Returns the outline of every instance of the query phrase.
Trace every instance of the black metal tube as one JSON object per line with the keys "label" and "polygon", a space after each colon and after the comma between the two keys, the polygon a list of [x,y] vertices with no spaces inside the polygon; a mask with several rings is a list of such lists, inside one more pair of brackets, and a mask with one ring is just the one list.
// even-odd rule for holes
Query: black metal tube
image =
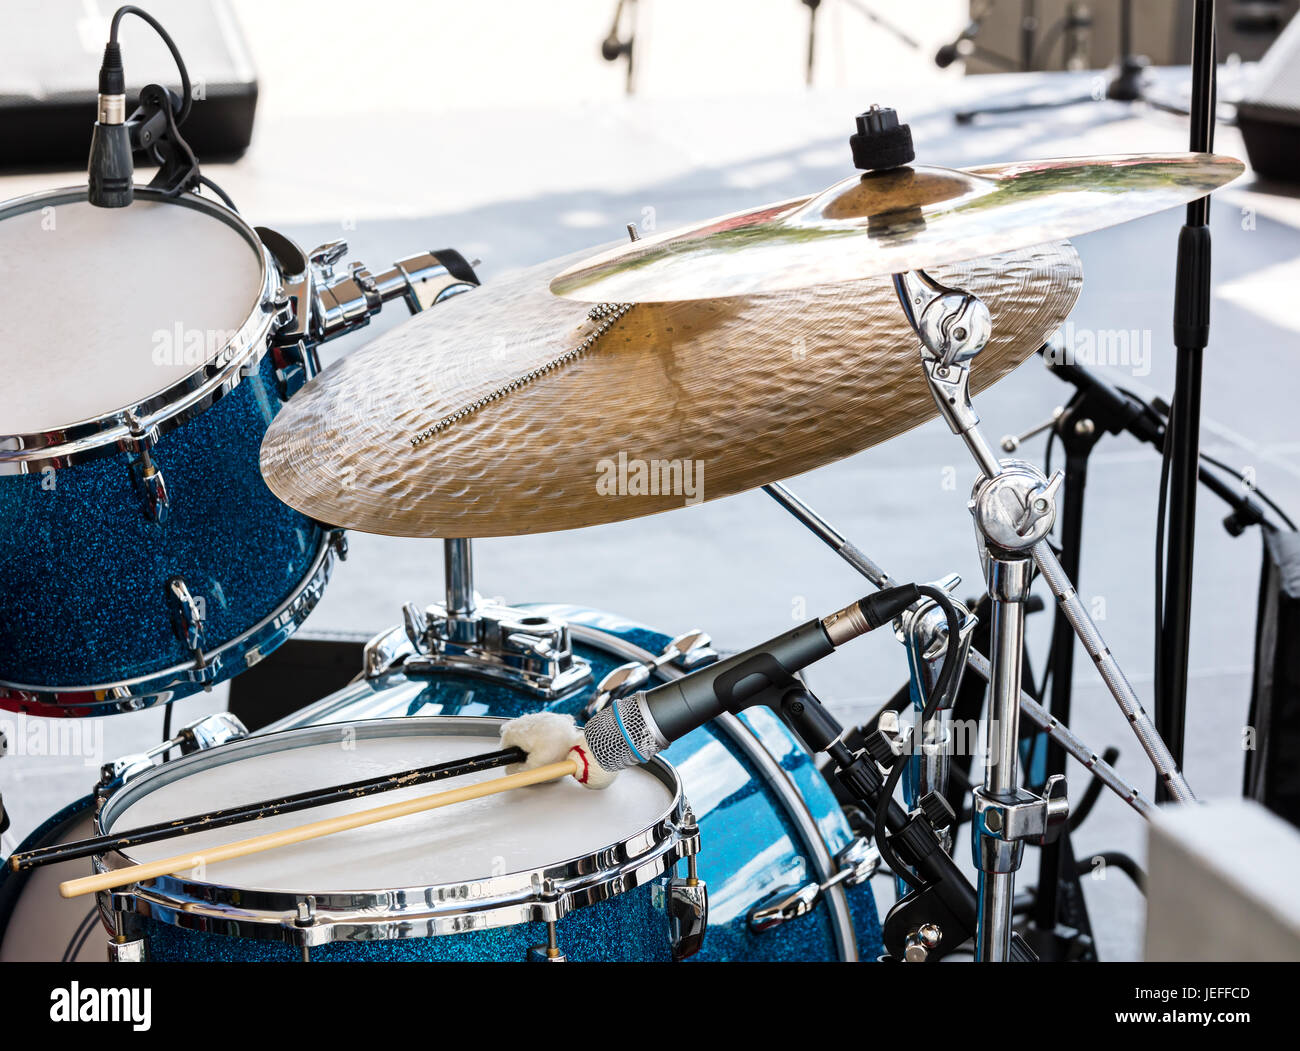
{"label": "black metal tube", "polygon": [[[1090,443],[1075,443],[1066,437],[1066,477],[1063,485],[1060,517],[1061,565],[1078,588],[1082,546],[1083,512]],[[1061,606],[1057,604],[1053,627],[1050,710],[1052,717],[1068,726],[1070,716],[1072,683],[1076,638],[1072,627]],[[1040,871],[1034,913],[1035,925],[1046,931],[1055,931],[1059,918],[1060,881],[1064,866],[1068,833],[1063,832],[1058,841],[1041,848]],[[1047,772],[1049,776],[1066,772],[1066,755],[1062,747],[1049,737],[1047,747]]]}
{"label": "black metal tube", "polygon": [[[1180,233],[1174,311],[1174,340],[1178,355],[1174,393],[1166,439],[1170,470],[1168,550],[1165,569],[1165,609],[1157,655],[1159,692],[1155,707],[1155,725],[1180,767],[1183,760],[1188,663],[1189,658],[1203,356],[1208,340],[1210,273],[1209,196],[1188,204],[1186,222]],[[1194,21],[1190,147],[1193,152],[1210,152],[1213,147],[1215,101],[1215,6],[1213,0],[1196,0]],[[1157,784],[1157,799],[1168,799],[1164,789]]]}
{"label": "black metal tube", "polygon": [[13,871],[20,872],[42,865],[71,860],[207,830],[220,828],[282,814],[291,813],[332,803],[415,786],[523,761],[528,757],[522,749],[513,747],[431,766],[398,772],[327,788],[310,790],[269,800],[246,804],[70,843],[53,845],[12,855],[8,864]]}

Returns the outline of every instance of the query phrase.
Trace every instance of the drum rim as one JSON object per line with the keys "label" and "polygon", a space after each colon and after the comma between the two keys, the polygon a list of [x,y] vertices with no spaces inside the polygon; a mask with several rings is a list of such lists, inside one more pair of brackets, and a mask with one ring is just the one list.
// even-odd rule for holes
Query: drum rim
{"label": "drum rim", "polygon": [[[657,756],[643,768],[669,790],[670,803],[654,822],[596,851],[536,868],[447,884],[328,892],[273,890],[165,876],[101,896],[101,910],[127,908],[173,927],[256,940],[274,940],[305,947],[341,941],[423,938],[537,922],[555,922],[572,911],[629,892],[668,872],[677,862],[698,851],[699,837],[679,775],[671,765]],[[177,780],[190,768],[283,751],[286,740],[296,748],[337,741],[342,728],[351,728],[359,737],[422,736],[434,733],[495,739],[505,718],[477,716],[430,716],[364,720],[317,725],[253,735],[167,763],[131,780],[101,803],[94,819],[97,835],[149,788]],[[117,851],[92,858],[97,873],[133,863]],[[304,906],[310,919],[299,921]]]}
{"label": "drum rim", "polygon": [[[201,414],[240,384],[248,368],[260,361],[269,348],[270,335],[283,308],[278,304],[279,275],[258,235],[237,213],[212,200],[188,192],[174,197],[146,186],[137,186],[133,192],[140,199],[195,209],[224,222],[244,238],[259,262],[258,295],[232,339],[216,354],[180,380],[133,403],[107,411],[97,418],[76,421],[37,433],[0,434],[0,476],[25,474],[51,467],[64,467],[115,454],[122,449],[138,450],[152,446],[159,437]],[[39,192],[0,203],[0,221],[52,204],[84,200],[89,190],[84,185]]]}
{"label": "drum rim", "polygon": [[84,686],[43,686],[0,681],[0,709],[44,717],[89,717],[136,711],[183,698],[230,678],[247,669],[289,639],[317,606],[332,574],[335,557],[345,548],[344,531],[319,526],[316,552],[306,573],[277,606],[244,632],[205,653],[203,668],[190,661],[131,679]]}

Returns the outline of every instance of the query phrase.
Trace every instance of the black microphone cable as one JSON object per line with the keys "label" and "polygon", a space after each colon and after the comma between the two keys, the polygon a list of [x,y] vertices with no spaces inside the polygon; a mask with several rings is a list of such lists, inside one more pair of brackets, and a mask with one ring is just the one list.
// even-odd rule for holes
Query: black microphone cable
{"label": "black microphone cable", "polygon": [[120,46],[118,42],[119,27],[123,17],[129,14],[137,16],[151,26],[163,41],[172,55],[181,79],[182,93],[181,109],[176,118],[176,125],[182,125],[190,114],[193,100],[191,83],[186,65],[177,46],[170,35],[156,18],[135,5],[125,5],[117,9],[111,19],[109,40],[105,55],[106,65],[109,60],[109,50],[111,48],[117,64],[117,70],[121,71],[120,58]]}
{"label": "black microphone cable", "polygon": [[[932,585],[918,585],[917,590],[934,601],[943,611],[947,621],[947,642],[944,662],[934,686],[927,697],[916,732],[923,736],[925,727],[942,705],[951,707],[960,655],[962,623],[954,604],[946,591]],[[890,835],[887,828],[887,815],[893,796],[908,760],[906,755],[897,755],[877,799],[875,816],[876,844],[882,859],[894,873],[914,890],[923,891],[925,884],[900,861],[889,843]]]}

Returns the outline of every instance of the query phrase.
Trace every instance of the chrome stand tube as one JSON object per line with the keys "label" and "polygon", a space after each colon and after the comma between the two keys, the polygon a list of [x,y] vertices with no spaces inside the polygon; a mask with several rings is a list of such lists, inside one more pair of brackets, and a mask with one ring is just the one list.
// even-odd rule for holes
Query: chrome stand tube
{"label": "chrome stand tube", "polygon": [[1030,592],[1033,564],[1024,556],[1002,559],[990,552],[986,560],[989,592],[992,603],[991,635],[993,656],[987,723],[987,745],[984,786],[975,792],[973,835],[975,862],[979,870],[976,958],[981,961],[1005,962],[1010,958],[1014,899],[1015,875],[1023,858],[1023,841],[1012,837],[993,816],[1002,812],[991,804],[1006,803],[1014,806],[1023,802],[1019,789],[1018,762],[1019,719],[1026,605]]}
{"label": "chrome stand tube", "polygon": [[467,617],[474,613],[477,603],[474,587],[472,555],[472,539],[445,539],[444,544],[444,556],[446,599],[446,611],[450,616]]}

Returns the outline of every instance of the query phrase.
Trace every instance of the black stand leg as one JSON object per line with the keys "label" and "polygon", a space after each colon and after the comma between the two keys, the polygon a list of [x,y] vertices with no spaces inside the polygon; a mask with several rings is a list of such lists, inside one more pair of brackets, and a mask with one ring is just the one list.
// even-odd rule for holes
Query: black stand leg
{"label": "black stand leg", "polygon": [[[1039,877],[1030,926],[1024,936],[1045,960],[1096,960],[1091,924],[1075,867],[1075,858],[1069,831],[1065,829],[1058,840],[1041,848]],[[1065,482],[1062,488],[1060,507],[1061,564],[1069,578],[1078,585],[1081,558],[1084,500],[1090,452],[1105,429],[1090,415],[1087,396],[1076,397],[1053,425],[1066,450]],[[1076,638],[1071,625],[1058,604],[1054,622],[1052,648],[1050,710],[1054,719],[1069,724]],[[1047,775],[1065,773],[1066,756],[1061,747],[1049,739],[1047,747]]]}
{"label": "black stand leg", "polygon": [[[1177,763],[1182,766],[1189,652],[1196,500],[1199,465],[1199,439],[1203,352],[1208,342],[1210,298],[1210,268],[1209,197],[1191,203],[1179,238],[1174,317],[1174,339],[1178,356],[1175,387],[1166,442],[1170,477],[1168,554],[1165,570],[1165,608],[1157,659],[1155,724]],[[1193,45],[1193,83],[1190,146],[1193,152],[1212,151],[1215,113],[1215,6],[1213,0],[1196,0]],[[1167,798],[1158,785],[1158,799]]]}

